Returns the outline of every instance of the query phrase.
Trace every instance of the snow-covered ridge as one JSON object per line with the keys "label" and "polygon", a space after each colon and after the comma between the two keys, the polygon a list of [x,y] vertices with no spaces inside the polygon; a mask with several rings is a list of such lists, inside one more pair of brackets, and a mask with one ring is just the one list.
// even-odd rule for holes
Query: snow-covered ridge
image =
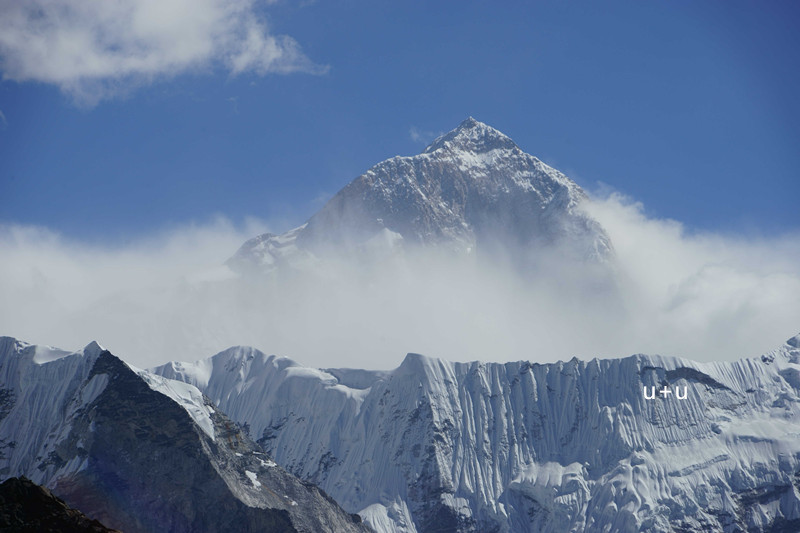
{"label": "snow-covered ridge", "polygon": [[31,345],[10,337],[0,337],[0,465],[0,470],[12,475],[18,475],[23,472],[32,472],[29,479],[43,485],[50,477],[81,469],[84,462],[77,460],[62,465],[50,464],[45,460],[55,445],[70,433],[70,416],[95,399],[105,387],[106,381],[100,378],[88,380],[89,374],[97,358],[104,350],[94,341],[80,351],[72,353],[49,347]]}
{"label": "snow-covered ridge", "polygon": [[131,367],[95,343],[76,353],[29,345],[4,336],[0,340],[0,470],[7,476],[25,476],[47,487],[75,507],[102,518],[112,526],[136,533],[156,531],[196,531],[219,532],[235,530],[317,533],[362,532],[369,530],[316,488],[293,477],[263,453],[230,419],[214,408],[195,386]]}
{"label": "snow-covered ridge", "polygon": [[[319,484],[349,511],[357,511],[379,531],[425,531],[435,523],[454,531],[595,531],[675,531],[685,528],[726,532],[733,523],[746,530],[760,530],[782,524],[800,524],[800,337],[794,337],[779,349],[760,357],[725,363],[700,363],[672,357],[638,355],[620,359],[549,363],[454,363],[410,353],[394,372],[372,372],[303,370],[295,363],[238,347],[198,364],[182,364],[182,375],[173,374],[170,364],[153,371],[197,384],[205,380],[214,402],[241,424],[246,424],[277,462],[299,476]],[[644,397],[644,388],[686,388],[686,399]],[[195,381],[193,368],[211,368],[211,375]],[[342,393],[343,380],[357,387],[358,395]],[[237,371],[218,372],[227,365]]]}
{"label": "snow-covered ridge", "polygon": [[[152,369],[152,373],[174,380],[179,380],[196,386],[218,406],[228,405],[240,415],[235,421],[244,421],[267,415],[260,406],[266,403],[280,402],[286,388],[292,391],[313,390],[320,401],[317,416],[324,417],[332,413],[357,413],[370,388],[368,374],[379,380],[380,372],[338,370],[328,371],[304,367],[286,357],[268,356],[254,348],[238,346],[230,348],[208,359],[192,363],[174,362]],[[354,383],[346,379],[342,381],[334,375],[346,376],[355,375],[360,372],[364,374],[352,378],[361,388],[346,385]],[[251,435],[256,439],[260,434],[251,430]],[[307,398],[307,402],[314,402],[314,398]]]}
{"label": "snow-covered ridge", "polygon": [[[71,418],[97,399],[108,384],[108,377],[104,374],[91,375],[95,362],[106,350],[94,341],[78,352],[71,352],[47,346],[32,345],[10,337],[0,337],[0,393],[3,405],[0,412],[0,447],[8,450],[0,458],[0,469],[5,468],[17,474],[27,474],[38,461],[41,465],[35,469],[36,474],[31,479],[36,483],[47,484],[50,480],[81,469],[86,465],[80,461],[60,466],[48,464],[46,458],[72,430]],[[210,438],[215,438],[210,416],[214,409],[205,403],[199,389],[182,381],[173,381],[129,365],[153,390],[170,398],[183,408]]]}
{"label": "snow-covered ridge", "polygon": [[[65,412],[72,413],[91,403],[103,391],[105,380],[100,374],[89,379],[89,374],[96,360],[106,350],[94,341],[78,352],[71,352],[47,346],[32,345],[9,337],[0,337],[0,384],[9,396],[14,398],[10,412],[0,422],[0,435],[12,434],[26,437],[24,450],[37,449],[48,442],[41,434],[58,428],[58,435],[69,429],[65,424]],[[205,405],[199,389],[182,381],[172,381],[128,365],[135,372],[154,390],[167,396],[183,407],[205,432],[213,439],[213,430],[210,418],[211,408]],[[23,431],[28,427],[35,428],[32,432]],[[14,446],[23,446],[19,441]]]}

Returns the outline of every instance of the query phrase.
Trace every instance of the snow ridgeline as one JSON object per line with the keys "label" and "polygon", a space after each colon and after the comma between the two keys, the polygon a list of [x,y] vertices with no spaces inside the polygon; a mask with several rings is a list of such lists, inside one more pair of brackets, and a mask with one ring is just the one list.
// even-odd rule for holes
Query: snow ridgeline
{"label": "snow ridgeline", "polygon": [[0,337],[0,469],[6,477],[24,476],[48,488],[73,507],[102,520],[107,525],[133,533],[168,531],[174,533],[244,531],[302,532],[309,533],[365,532],[369,529],[314,486],[300,481],[275,463],[193,385],[134,369],[95,343],[76,353],[28,344],[9,337]]}
{"label": "snow ridgeline", "polygon": [[[358,512],[378,531],[474,531],[760,531],[800,526],[800,335],[763,357],[732,362],[699,363],[672,357],[636,355],[622,359],[560,362],[551,364],[511,363],[453,363],[410,353],[396,371],[317,370],[249,348],[232,348],[199,363],[171,363],[152,370],[158,374],[196,385],[233,418],[247,427],[277,462],[299,477],[318,484],[350,512]],[[645,400],[644,389],[652,387],[688,388],[685,401],[671,396]]]}

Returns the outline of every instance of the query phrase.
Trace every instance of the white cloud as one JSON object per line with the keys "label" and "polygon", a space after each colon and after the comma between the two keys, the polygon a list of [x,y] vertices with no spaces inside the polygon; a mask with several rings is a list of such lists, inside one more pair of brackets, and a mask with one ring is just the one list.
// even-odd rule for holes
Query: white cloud
{"label": "white cloud", "polygon": [[0,128],[3,128],[7,127],[8,123],[8,122],[4,113],[0,109]]}
{"label": "white cloud", "polygon": [[0,315],[1,335],[9,335],[46,344],[77,348],[95,339],[134,361],[147,360],[148,353],[141,348],[151,346],[149,350],[162,356],[172,347],[164,345],[166,338],[160,327],[180,317],[181,303],[174,298],[191,283],[201,287],[208,280],[219,279],[227,274],[221,264],[250,236],[265,231],[264,223],[255,219],[248,219],[242,227],[236,227],[224,218],[218,218],[205,224],[183,226],[122,246],[103,246],[72,241],[46,228],[16,225],[0,225],[0,254],[4,259],[0,264]]}
{"label": "white cloud", "polygon": [[311,365],[392,368],[410,351],[456,360],[516,360],[553,361],[558,359],[626,356],[635,353],[658,353],[702,360],[727,360],[764,353],[800,331],[800,234],[753,239],[707,234],[689,235],[679,223],[648,218],[638,206],[613,195],[588,207],[606,227],[616,248],[614,285],[607,285],[590,270],[544,261],[535,276],[498,263],[456,261],[434,253],[412,253],[405,261],[383,261],[373,266],[350,258],[324,264],[310,275],[250,280],[233,279],[222,265],[246,239],[264,230],[257,220],[240,229],[221,218],[204,225],[177,228],[126,246],[96,246],[71,241],[48,230],[23,226],[0,226],[0,333],[28,341],[74,349],[94,340],[141,367],[173,360],[197,360],[235,344],[249,345]]}
{"label": "white cloud", "polygon": [[414,126],[409,129],[409,135],[412,141],[417,143],[421,143],[426,145],[433,141],[436,138],[442,134],[440,133],[435,133],[431,131],[422,130]]}
{"label": "white cloud", "polygon": [[0,0],[0,65],[5,79],[42,82],[56,85],[82,103],[90,104],[154,80],[192,71],[197,72],[221,66],[234,75],[250,72],[256,74],[300,72],[320,73],[325,70],[306,57],[295,40],[288,36],[272,34],[259,11],[257,0],[42,0]]}
{"label": "white cloud", "polygon": [[232,109],[233,113],[237,115],[239,114],[238,101],[238,97],[234,96],[230,97],[225,100],[229,102],[232,104]]}
{"label": "white cloud", "polygon": [[691,234],[677,221],[647,218],[641,205],[613,193],[605,199],[593,201],[588,208],[607,230],[615,247],[620,285],[628,312],[625,326],[630,329],[629,337],[637,344],[628,349],[645,352],[681,355],[699,359],[725,359],[759,355],[800,330],[800,234],[777,235],[767,238],[749,238],[708,233]]}

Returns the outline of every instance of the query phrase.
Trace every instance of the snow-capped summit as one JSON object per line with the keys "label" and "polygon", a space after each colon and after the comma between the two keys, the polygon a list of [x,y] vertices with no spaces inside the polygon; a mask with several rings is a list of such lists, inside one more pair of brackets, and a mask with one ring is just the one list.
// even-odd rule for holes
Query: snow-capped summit
{"label": "snow-capped summit", "polygon": [[282,265],[301,267],[336,253],[349,255],[355,252],[369,255],[417,246],[442,248],[464,254],[489,255],[498,249],[523,255],[533,255],[545,248],[557,248],[567,256],[582,260],[601,261],[611,256],[611,243],[601,225],[579,208],[586,195],[578,185],[562,173],[523,151],[508,137],[495,129],[470,117],[453,130],[437,139],[420,154],[407,157],[395,156],[376,165],[344,187],[304,225],[281,235],[266,234],[247,241],[230,261],[231,266],[241,269],[256,267],[270,271]]}
{"label": "snow-capped summit", "polygon": [[504,134],[488,125],[478,121],[472,117],[467,117],[458,127],[434,140],[429,146],[424,149],[423,153],[430,153],[442,149],[457,150],[475,153],[484,153],[496,149],[520,150],[513,140]]}

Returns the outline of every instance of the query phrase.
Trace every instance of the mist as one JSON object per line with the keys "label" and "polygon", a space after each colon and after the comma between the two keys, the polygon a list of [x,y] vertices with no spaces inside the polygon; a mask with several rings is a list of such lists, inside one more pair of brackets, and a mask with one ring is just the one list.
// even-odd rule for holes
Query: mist
{"label": "mist", "polygon": [[554,361],[572,358],[621,357],[636,353],[673,355],[703,361],[753,357],[769,351],[800,330],[800,234],[753,237],[689,232],[677,222],[647,217],[642,206],[616,194],[587,203],[585,207],[606,229],[615,248],[615,258],[602,266],[566,263],[555,253],[538,256],[534,268],[521,270],[510,259],[498,256],[475,258],[454,257],[432,249],[410,249],[366,262],[346,257],[325,259],[306,272],[282,272],[275,276],[241,276],[223,264],[247,239],[270,228],[276,233],[289,229],[253,219],[239,226],[223,218],[169,229],[126,245],[91,244],[72,240],[50,229],[16,225],[0,226],[0,333],[33,343],[77,350],[94,339],[129,363],[145,368],[173,360],[190,361],[208,357],[232,345],[251,345],[267,353],[286,356],[308,366],[389,369],[397,366],[408,351],[459,361]]}

